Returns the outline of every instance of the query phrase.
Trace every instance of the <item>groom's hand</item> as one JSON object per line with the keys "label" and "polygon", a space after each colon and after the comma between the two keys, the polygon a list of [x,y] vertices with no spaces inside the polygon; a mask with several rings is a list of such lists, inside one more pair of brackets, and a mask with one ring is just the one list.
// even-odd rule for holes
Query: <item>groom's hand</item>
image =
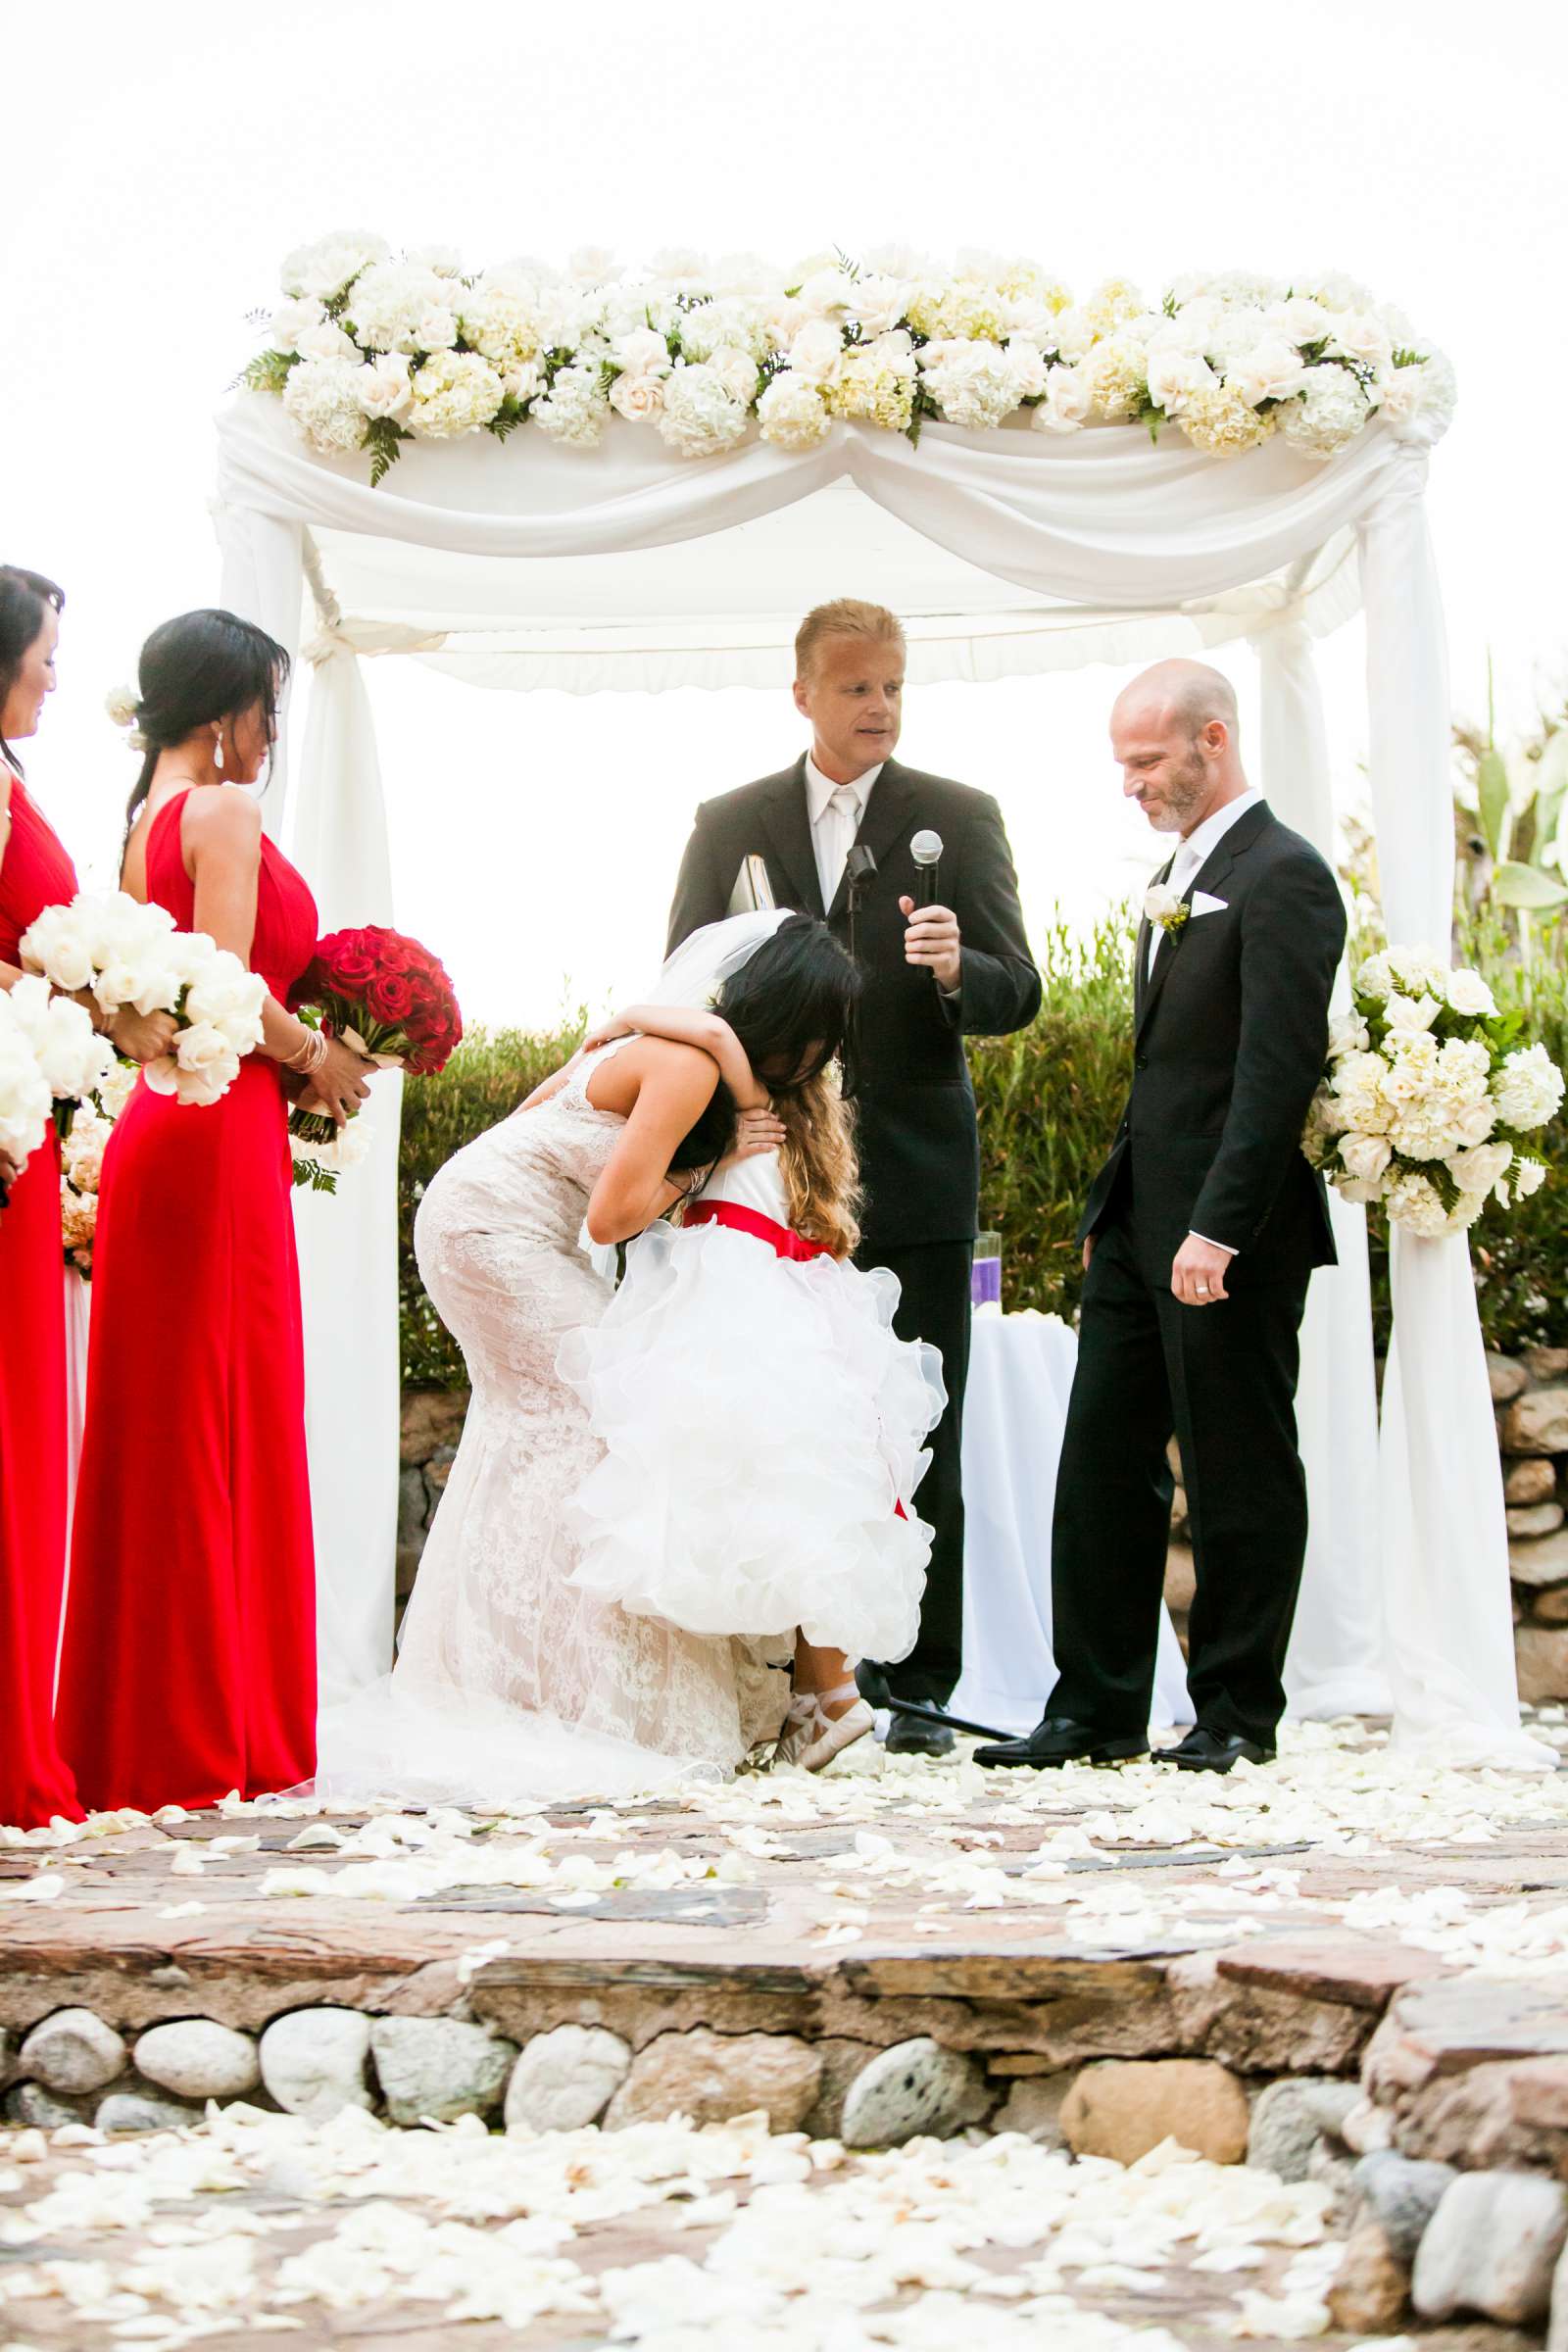
{"label": "groom's hand", "polygon": [[1171,1290],[1181,1303],[1193,1306],[1204,1306],[1226,1298],[1225,1274],[1234,1252],[1190,1233],[1172,1261]]}
{"label": "groom's hand", "polygon": [[957,918],[950,908],[935,905],[917,908],[913,899],[905,895],[899,904],[906,919],[906,957],[907,964],[929,967],[944,992],[958,988],[962,977],[961,937]]}

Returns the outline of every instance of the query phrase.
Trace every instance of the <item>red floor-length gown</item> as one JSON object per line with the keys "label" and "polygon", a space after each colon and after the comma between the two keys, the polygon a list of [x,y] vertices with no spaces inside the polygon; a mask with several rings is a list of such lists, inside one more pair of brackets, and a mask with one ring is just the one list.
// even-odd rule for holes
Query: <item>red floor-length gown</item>
{"label": "red floor-length gown", "polygon": [[[30,1155],[0,1216],[0,1823],[27,1828],[45,1825],[55,1814],[81,1819],[70,1771],[57,1748],[52,1717],[67,1525],[67,1387],[59,1153],[53,1128]],[[20,964],[19,940],[44,906],[74,899],[78,883],[70,858],[18,777],[12,771],[10,835],[0,858],[0,962]]]}
{"label": "red floor-length gown", "polygon": [[[248,1797],[307,1780],[314,1774],[316,1702],[315,1578],[304,1422],[303,1342],[284,1098],[275,1061],[253,1054],[219,1103],[193,1107],[138,1085],[105,1152],[95,1245],[87,1410],[74,1528],[58,1716],[60,1739],[84,1801],[96,1808],[208,1805],[235,1788]],[[264,839],[251,966],[284,1002],[313,957],[318,909],[303,877]],[[157,812],[146,840],[147,894],[193,929],[194,892],[181,852],[182,793]]]}

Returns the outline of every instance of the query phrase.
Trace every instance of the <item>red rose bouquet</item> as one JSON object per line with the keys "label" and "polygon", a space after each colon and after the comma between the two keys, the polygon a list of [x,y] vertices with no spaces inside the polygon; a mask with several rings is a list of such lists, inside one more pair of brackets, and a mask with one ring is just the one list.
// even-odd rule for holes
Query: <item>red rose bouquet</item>
{"label": "red rose bouquet", "polygon": [[[378,1066],[406,1068],[422,1075],[441,1071],[464,1034],[461,1013],[451,980],[439,960],[417,942],[389,928],[373,925],[336,932],[321,940],[297,993],[297,1008],[306,1020],[314,1012],[322,1026]],[[295,1182],[334,1192],[336,1169],[364,1153],[338,1154],[339,1130],[328,1116],[296,1108],[289,1119],[290,1134],[304,1149],[296,1152]]]}

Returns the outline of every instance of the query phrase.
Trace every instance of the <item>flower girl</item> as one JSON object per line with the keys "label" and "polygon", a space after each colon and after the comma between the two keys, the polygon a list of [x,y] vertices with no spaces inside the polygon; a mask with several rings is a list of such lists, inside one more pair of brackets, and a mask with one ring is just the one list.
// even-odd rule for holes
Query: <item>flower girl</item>
{"label": "flower girl", "polygon": [[856,1268],[858,1176],[851,1115],[833,1067],[780,1056],[768,1032],[790,1028],[780,965],[798,956],[804,974],[828,944],[818,922],[784,915],[764,962],[773,1019],[757,1001],[762,974],[747,964],[724,980],[711,1009],[678,1001],[702,993],[700,934],[691,970],[673,957],[654,1003],[635,1004],[590,1039],[587,1051],[634,1031],[700,1046],[719,1063],[721,1117],[739,1117],[741,1138],[775,1148],[724,1157],[682,1206],[680,1225],[656,1224],[629,1246],[625,1279],[603,1319],[564,1341],[557,1369],[581,1399],[604,1453],[567,1504],[565,1520],[581,1551],[571,1580],[598,1597],[702,1635],[795,1639],[795,1692],[776,1757],[814,1771],[872,1727],[852,1676],[858,1656],[897,1661],[914,1645],[931,1539],[911,1500],[930,1456],[921,1447],[946,1403],[938,1350],[895,1337],[896,1278]]}

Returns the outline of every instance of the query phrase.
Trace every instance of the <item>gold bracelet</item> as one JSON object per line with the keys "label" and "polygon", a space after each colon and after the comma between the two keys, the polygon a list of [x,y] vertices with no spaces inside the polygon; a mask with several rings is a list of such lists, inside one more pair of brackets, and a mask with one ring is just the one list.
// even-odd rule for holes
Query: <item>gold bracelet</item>
{"label": "gold bracelet", "polygon": [[283,1066],[311,1078],[319,1071],[327,1056],[328,1041],[324,1032],[307,1029],[305,1041],[295,1054],[283,1057]]}

